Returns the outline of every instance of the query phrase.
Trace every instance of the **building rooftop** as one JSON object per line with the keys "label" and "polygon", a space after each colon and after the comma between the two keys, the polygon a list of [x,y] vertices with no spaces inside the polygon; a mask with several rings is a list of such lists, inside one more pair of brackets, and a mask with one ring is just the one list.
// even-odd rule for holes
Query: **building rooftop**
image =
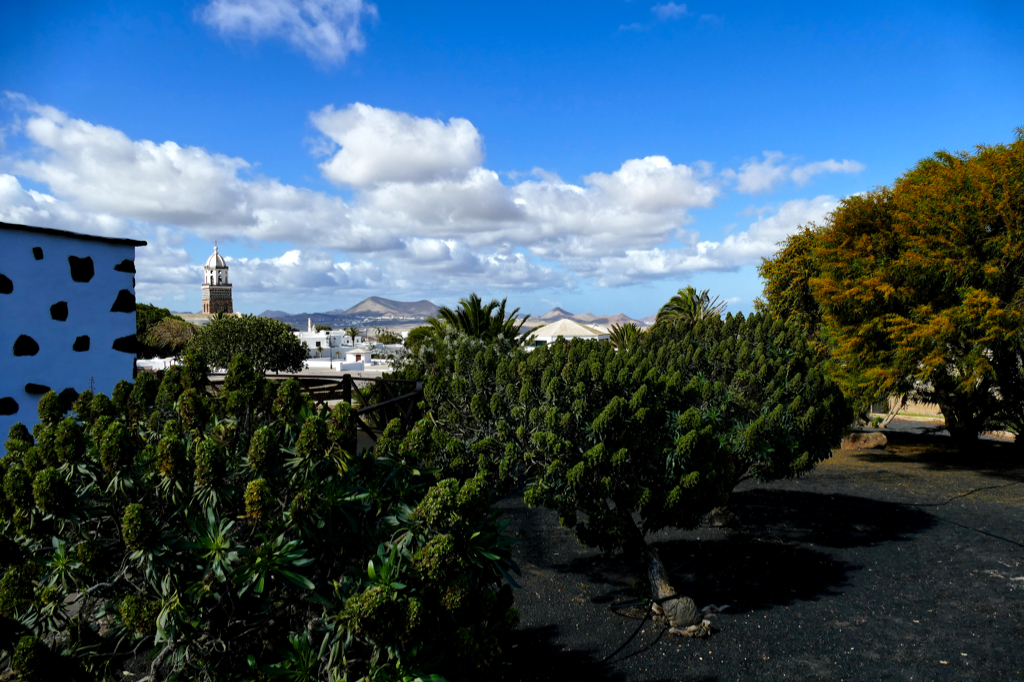
{"label": "building rooftop", "polygon": [[146,241],[123,238],[116,238],[82,234],[69,231],[50,228],[46,228],[0,222],[0,229],[37,233],[58,237],[64,237],[87,241],[94,241],[112,244],[138,247],[147,245]]}

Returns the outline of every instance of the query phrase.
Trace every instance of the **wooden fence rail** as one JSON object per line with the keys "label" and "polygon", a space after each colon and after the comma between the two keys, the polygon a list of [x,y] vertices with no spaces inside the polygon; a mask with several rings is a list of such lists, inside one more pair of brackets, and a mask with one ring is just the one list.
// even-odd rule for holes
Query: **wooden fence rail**
{"label": "wooden fence rail", "polygon": [[[391,420],[399,418],[404,428],[408,428],[419,415],[418,405],[423,395],[423,381],[358,377],[345,374],[340,377],[333,375],[296,375],[290,376],[268,375],[267,380],[279,382],[295,379],[318,407],[344,402],[354,406],[358,428],[364,432],[375,442]],[[219,393],[223,380],[223,375],[210,375],[210,381],[215,391]]]}

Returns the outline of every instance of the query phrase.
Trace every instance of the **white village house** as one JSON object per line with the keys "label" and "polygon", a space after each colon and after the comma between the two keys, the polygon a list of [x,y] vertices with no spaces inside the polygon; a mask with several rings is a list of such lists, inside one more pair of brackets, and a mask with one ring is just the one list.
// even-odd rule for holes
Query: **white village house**
{"label": "white village house", "polygon": [[86,389],[110,394],[119,380],[132,380],[136,349],[135,248],[147,244],[143,241],[92,236],[66,231],[0,222],[0,350],[4,354],[0,369],[0,444],[14,423],[23,422],[30,430],[38,421],[37,406],[40,396],[53,389],[67,402]]}
{"label": "white village house", "polygon": [[555,342],[559,337],[568,340],[580,338],[598,341],[606,341],[610,339],[609,333],[601,329],[587,326],[569,319],[562,319],[542,327],[538,327],[529,332],[532,336],[532,340],[527,344],[527,348],[543,346]]}
{"label": "white village house", "polygon": [[311,369],[327,369],[343,371],[362,371],[369,362],[372,351],[358,344],[359,338],[353,339],[345,332],[340,330],[316,330],[310,318],[307,322],[307,330],[292,332],[307,346],[309,357],[307,367]]}

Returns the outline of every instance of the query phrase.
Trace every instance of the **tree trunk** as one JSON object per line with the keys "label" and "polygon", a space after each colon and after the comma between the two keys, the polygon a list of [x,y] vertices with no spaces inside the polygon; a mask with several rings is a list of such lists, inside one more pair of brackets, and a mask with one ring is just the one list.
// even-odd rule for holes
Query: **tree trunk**
{"label": "tree trunk", "polygon": [[629,548],[643,556],[651,589],[655,613],[665,615],[672,628],[682,630],[692,626],[701,627],[704,621],[704,616],[691,598],[678,595],[670,583],[667,572],[655,549],[650,547],[629,513],[617,505],[619,511],[630,535]]}
{"label": "tree trunk", "polygon": [[970,407],[963,409],[952,400],[944,400],[940,399],[938,403],[944,417],[946,428],[949,433],[954,444],[961,453],[968,454],[976,443],[984,422],[984,417],[974,414]]}

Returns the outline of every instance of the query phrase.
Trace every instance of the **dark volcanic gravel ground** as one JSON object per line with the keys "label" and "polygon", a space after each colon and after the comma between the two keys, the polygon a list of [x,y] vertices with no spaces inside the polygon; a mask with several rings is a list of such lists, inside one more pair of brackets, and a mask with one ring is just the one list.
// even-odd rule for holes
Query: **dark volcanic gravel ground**
{"label": "dark volcanic gravel ground", "polygon": [[1024,459],[1011,444],[983,440],[967,458],[955,452],[945,436],[888,430],[889,446],[885,451],[840,452],[802,479],[767,484],[741,483],[729,507],[736,517],[729,527],[663,532],[653,538],[678,590],[704,604],[732,605],[714,620],[720,631],[704,640],[668,636],[666,626],[641,621],[642,609],[614,605],[637,601],[646,594],[640,567],[620,555],[608,557],[579,545],[547,509],[529,509],[514,495],[499,503],[518,539],[516,558],[523,570],[516,600],[522,619],[507,662],[495,678],[507,681],[583,680],[720,682],[742,680],[1024,680]]}

